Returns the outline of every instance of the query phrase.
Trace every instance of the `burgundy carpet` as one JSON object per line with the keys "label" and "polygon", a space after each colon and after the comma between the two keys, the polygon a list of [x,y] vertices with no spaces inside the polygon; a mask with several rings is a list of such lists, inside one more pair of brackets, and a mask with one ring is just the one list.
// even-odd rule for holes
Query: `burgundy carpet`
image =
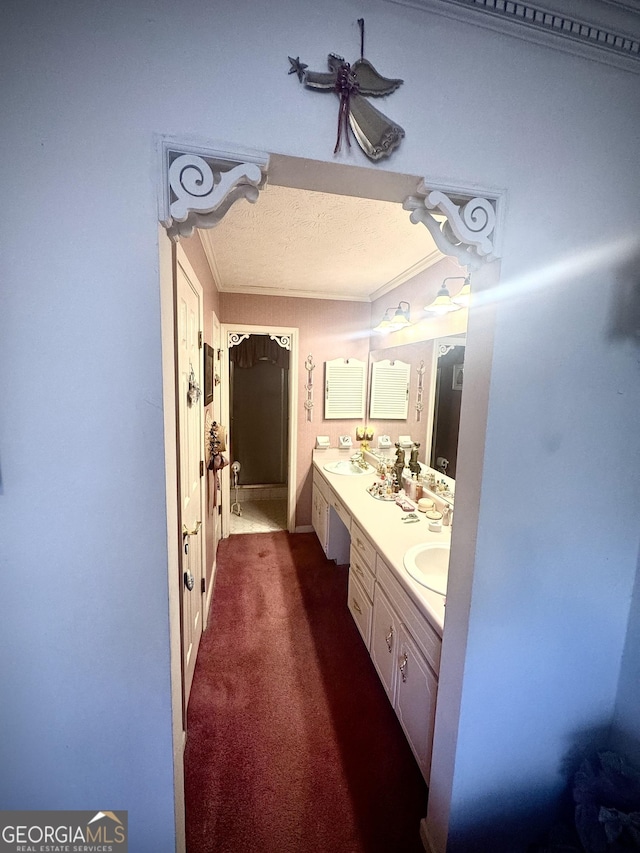
{"label": "burgundy carpet", "polygon": [[418,824],[426,812],[427,789],[346,605],[347,569],[326,560],[315,535],[282,533],[235,535],[219,544],[217,577],[208,629],[202,639],[190,700],[185,764],[187,853],[422,853]]}

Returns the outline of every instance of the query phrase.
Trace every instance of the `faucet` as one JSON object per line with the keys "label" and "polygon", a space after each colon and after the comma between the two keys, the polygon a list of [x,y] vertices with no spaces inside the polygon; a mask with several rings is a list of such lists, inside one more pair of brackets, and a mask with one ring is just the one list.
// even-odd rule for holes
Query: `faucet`
{"label": "faucet", "polygon": [[350,461],[364,470],[368,470],[368,464],[364,458],[364,453],[360,450],[355,453],[350,457]]}

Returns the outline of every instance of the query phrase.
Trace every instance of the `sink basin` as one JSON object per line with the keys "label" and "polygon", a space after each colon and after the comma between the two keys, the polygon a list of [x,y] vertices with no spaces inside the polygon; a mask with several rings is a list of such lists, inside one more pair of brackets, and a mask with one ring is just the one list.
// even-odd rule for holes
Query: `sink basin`
{"label": "sink basin", "polygon": [[412,578],[425,587],[442,595],[446,595],[450,549],[448,544],[434,543],[421,543],[407,550],[403,559],[404,567]]}
{"label": "sink basin", "polygon": [[341,460],[327,463],[323,466],[325,470],[331,473],[350,476],[354,476],[373,473],[375,469],[371,466],[367,464],[366,470],[355,464],[349,460]]}

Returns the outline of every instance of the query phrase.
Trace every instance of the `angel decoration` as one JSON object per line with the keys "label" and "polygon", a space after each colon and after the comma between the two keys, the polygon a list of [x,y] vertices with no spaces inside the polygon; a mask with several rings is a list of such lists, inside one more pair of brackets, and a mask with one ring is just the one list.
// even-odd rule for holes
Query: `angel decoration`
{"label": "angel decoration", "polygon": [[375,161],[387,156],[399,145],[405,134],[403,128],[393,122],[371,104],[365,96],[379,97],[392,94],[404,81],[381,76],[370,62],[364,58],[364,19],[358,19],[361,35],[361,58],[351,65],[343,58],[331,52],[328,56],[329,72],[307,71],[308,67],[297,58],[289,57],[291,67],[288,74],[297,74],[299,81],[309,88],[335,92],[339,98],[338,125],[334,154],[340,150],[343,137],[350,148],[349,126],[365,155]]}

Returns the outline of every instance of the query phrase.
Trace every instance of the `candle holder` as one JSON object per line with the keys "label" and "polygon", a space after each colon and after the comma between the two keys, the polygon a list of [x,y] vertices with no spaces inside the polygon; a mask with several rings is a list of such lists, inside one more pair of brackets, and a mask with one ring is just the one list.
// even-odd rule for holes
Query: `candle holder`
{"label": "candle holder", "polygon": [[365,425],[356,427],[356,440],[360,442],[360,447],[361,451],[368,451],[370,447],[370,442],[373,438],[374,434],[373,428]]}

